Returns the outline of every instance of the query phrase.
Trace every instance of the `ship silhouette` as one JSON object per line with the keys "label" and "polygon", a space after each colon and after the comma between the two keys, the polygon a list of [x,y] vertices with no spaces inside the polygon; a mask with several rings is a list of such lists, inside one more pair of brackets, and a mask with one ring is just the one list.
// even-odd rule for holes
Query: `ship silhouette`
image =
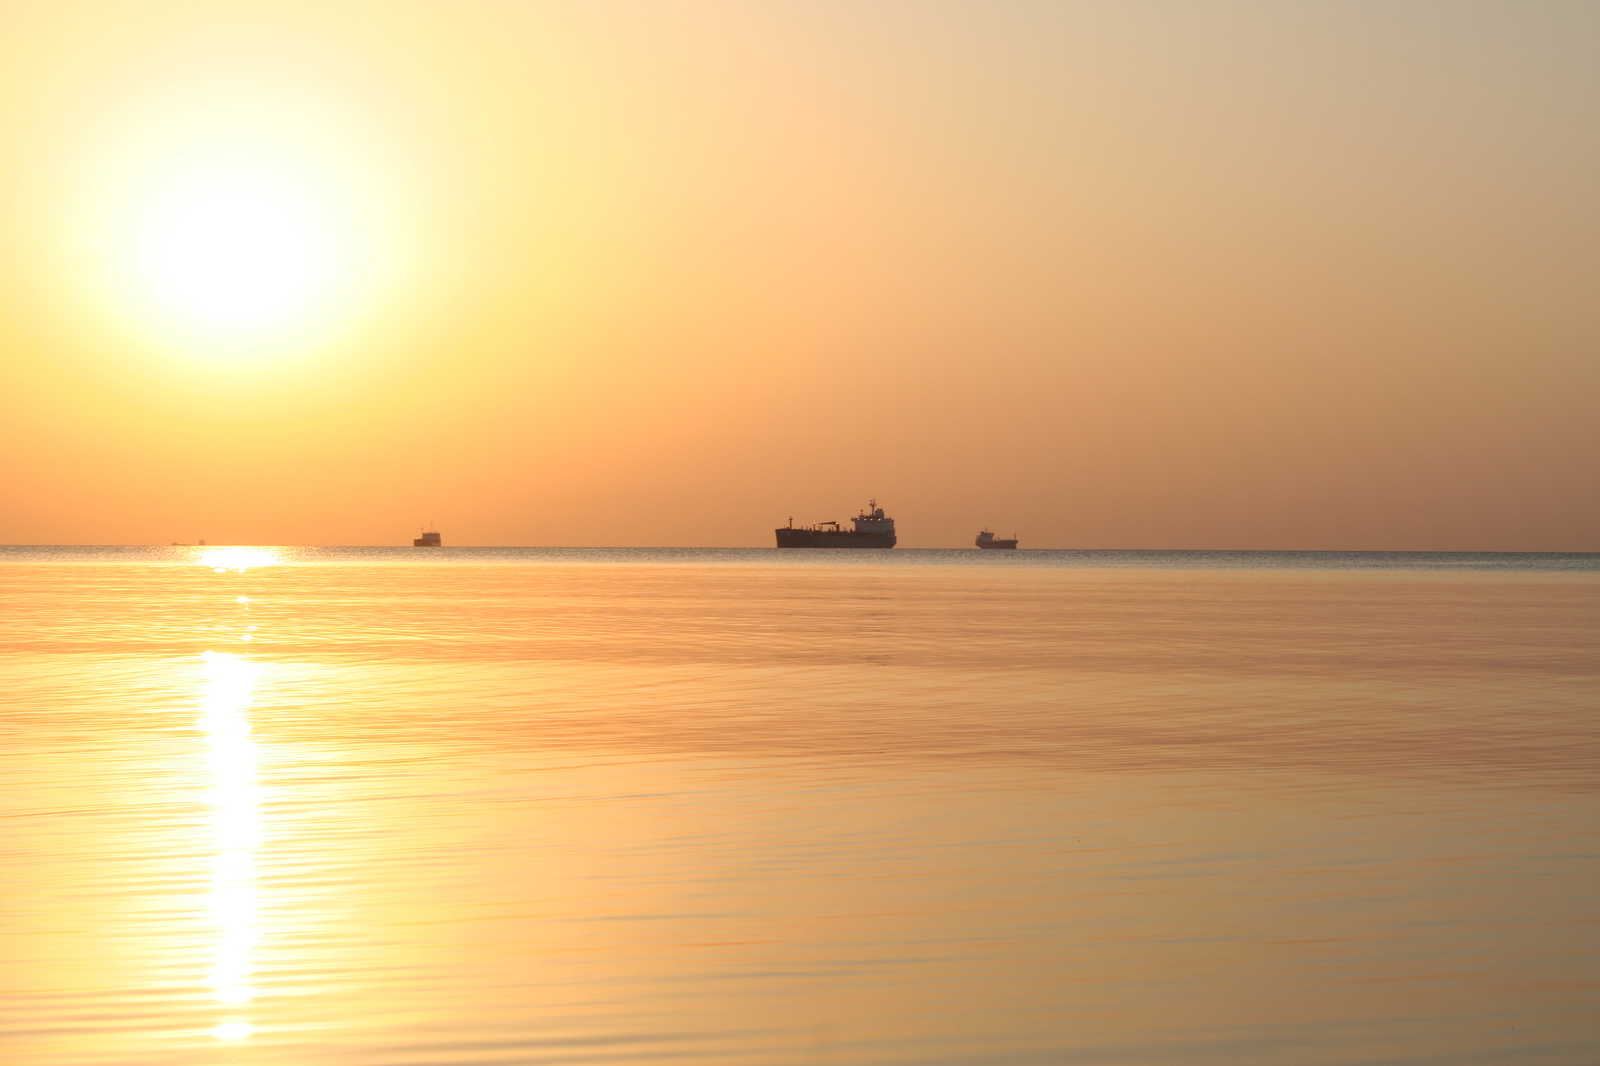
{"label": "ship silhouette", "polygon": [[894,519],[887,517],[874,498],[853,521],[853,529],[846,530],[836,521],[828,521],[805,527],[794,527],[792,517],[788,526],[774,530],[778,548],[875,549],[892,549],[897,542]]}
{"label": "ship silhouette", "polygon": [[1018,541],[1015,537],[1008,539],[997,539],[994,534],[985,528],[978,535],[975,541],[976,547],[980,549],[1017,549]]}

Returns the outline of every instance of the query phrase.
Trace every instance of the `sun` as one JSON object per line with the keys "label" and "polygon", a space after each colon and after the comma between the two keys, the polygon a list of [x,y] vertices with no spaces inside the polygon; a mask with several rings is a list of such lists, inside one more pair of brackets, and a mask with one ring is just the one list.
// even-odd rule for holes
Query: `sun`
{"label": "sun", "polygon": [[136,252],[145,285],[170,310],[212,330],[246,330],[275,327],[310,313],[336,289],[345,252],[336,243],[337,228],[324,207],[269,172],[205,175],[180,184],[152,211]]}
{"label": "sun", "polygon": [[169,332],[227,348],[270,346],[313,329],[347,302],[357,282],[357,241],[336,197],[309,175],[271,159],[221,153],[222,159],[183,160],[147,188],[132,209],[121,257],[124,286],[139,309]]}
{"label": "sun", "polygon": [[290,354],[313,351],[357,317],[393,275],[394,212],[390,173],[366,139],[326,100],[311,95],[224,84],[184,83],[120,112],[84,160],[83,242],[103,266],[95,282],[124,321],[168,351],[200,358]]}

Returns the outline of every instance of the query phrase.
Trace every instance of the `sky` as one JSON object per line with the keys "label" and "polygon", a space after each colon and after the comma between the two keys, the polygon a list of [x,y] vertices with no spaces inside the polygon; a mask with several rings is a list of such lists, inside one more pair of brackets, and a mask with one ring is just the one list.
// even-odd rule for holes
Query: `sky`
{"label": "sky", "polygon": [[964,547],[985,526],[1028,547],[1600,551],[1600,6],[1592,3],[432,3],[0,2],[0,543],[404,544],[430,522],[456,545],[771,545],[773,526],[847,518],[873,497],[897,520],[903,547]]}

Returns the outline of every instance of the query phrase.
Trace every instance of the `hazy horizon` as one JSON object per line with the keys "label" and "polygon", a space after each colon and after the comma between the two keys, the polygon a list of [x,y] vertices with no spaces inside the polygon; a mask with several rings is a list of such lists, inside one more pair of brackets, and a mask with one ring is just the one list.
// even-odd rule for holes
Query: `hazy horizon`
{"label": "hazy horizon", "polygon": [[[456,548],[514,551],[603,551],[636,552],[673,551],[677,552],[780,551],[771,545],[527,544],[443,544],[440,549],[422,549],[400,542],[368,544],[352,543],[268,543],[253,541],[199,541],[190,542],[104,543],[83,542],[79,543],[0,544],[3,549],[107,548],[116,549],[175,548],[275,548],[321,550],[405,549],[421,558],[437,550]],[[1341,549],[1124,548],[1108,546],[1052,547],[1019,545],[1017,550],[1088,555],[1213,556],[1239,555],[1244,556],[1286,555],[1291,556],[1536,556],[1579,557],[1600,556],[1600,552],[1570,551],[1492,551],[1413,549]],[[888,560],[879,553],[801,552],[807,564],[835,560],[851,565],[870,565]],[[924,545],[895,548],[896,553],[974,551],[976,547],[969,545]],[[780,554],[794,556],[794,550],[783,550]],[[985,559],[996,558],[985,553],[979,553]]]}

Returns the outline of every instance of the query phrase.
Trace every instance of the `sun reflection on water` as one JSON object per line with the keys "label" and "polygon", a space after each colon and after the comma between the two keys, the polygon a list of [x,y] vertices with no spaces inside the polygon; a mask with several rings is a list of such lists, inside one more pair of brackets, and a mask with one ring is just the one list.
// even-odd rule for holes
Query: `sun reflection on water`
{"label": "sun reflection on water", "polygon": [[274,565],[281,561],[278,553],[266,548],[254,547],[221,547],[207,549],[199,553],[199,563],[220,573],[229,571],[242,572],[250,568]]}
{"label": "sun reflection on water", "polygon": [[[208,735],[208,762],[212,786],[207,798],[211,806],[215,849],[209,906],[211,919],[218,932],[210,983],[218,1002],[237,1005],[253,1000],[251,952],[258,939],[255,852],[261,841],[260,794],[255,750],[248,714],[258,665],[231,654],[207,651],[203,654],[205,677],[201,718],[196,725]],[[212,1031],[220,1039],[241,1039],[253,1030],[247,1021],[227,1019]]]}

